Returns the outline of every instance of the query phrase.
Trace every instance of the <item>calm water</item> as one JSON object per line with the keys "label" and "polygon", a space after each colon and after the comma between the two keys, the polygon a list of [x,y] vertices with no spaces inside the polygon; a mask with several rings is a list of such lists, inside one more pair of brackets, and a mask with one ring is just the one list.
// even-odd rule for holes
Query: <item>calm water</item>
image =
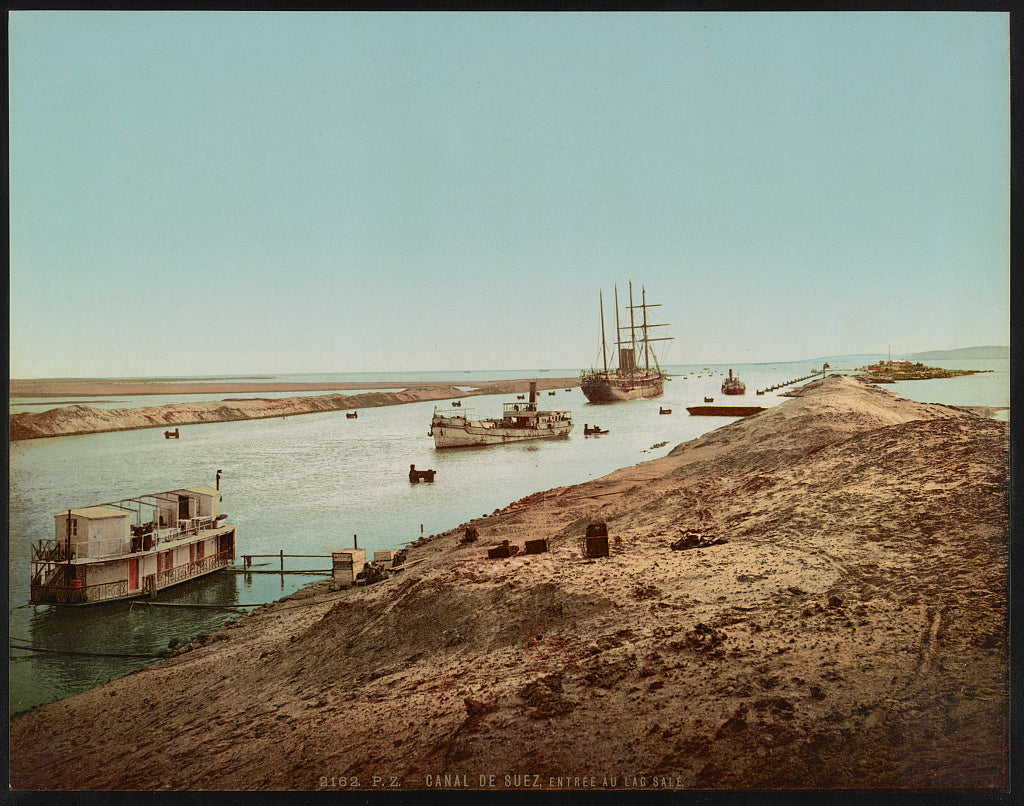
{"label": "calm water", "polygon": [[[15,442],[10,445],[9,533],[10,633],[15,643],[31,642],[35,647],[111,655],[65,655],[10,649],[10,701],[13,714],[95,686],[152,662],[151,657],[111,657],[115,655],[153,655],[166,650],[170,639],[189,640],[239,616],[240,610],[161,608],[125,603],[73,609],[28,605],[30,543],[54,534],[54,515],[65,509],[183,486],[214,484],[217,469],[222,470],[223,510],[238,527],[238,554],[322,554],[353,545],[353,534],[368,554],[452,528],[536,491],[581,482],[665,454],[676,445],[733,420],[687,416],[685,409],[709,396],[721,401],[720,384],[729,367],[674,366],[663,398],[610,405],[589,405],[578,388],[539,393],[542,407],[572,410],[576,427],[569,439],[436,452],[427,433],[434,406],[451,409],[447,401],[363,409],[355,421],[338,412],[276,419],[182,427],[180,440],[165,440],[159,429]],[[157,601],[247,605],[271,601],[308,583],[313,576],[220,574],[160,593]],[[912,399],[966,405],[1009,406],[1009,361],[961,363],[998,372],[952,380],[899,384],[888,387]],[[757,397],[753,390],[808,374],[816,368],[809,361],[786,364],[731,366],[748,386],[744,403],[771,406],[785,400],[771,393]],[[274,376],[275,381],[403,381],[508,379],[533,373],[501,372]],[[508,395],[466,398],[460,411],[484,417],[498,416]],[[434,484],[410,485],[407,477],[409,464],[438,471]],[[326,559],[286,561],[286,568],[329,567]],[[607,436],[583,437],[584,422],[609,429]],[[554,369],[536,376],[569,377],[576,371]],[[148,395],[132,405],[159,405]],[[659,415],[659,407],[673,408],[673,415]],[[159,400],[178,403],[195,395]]]}

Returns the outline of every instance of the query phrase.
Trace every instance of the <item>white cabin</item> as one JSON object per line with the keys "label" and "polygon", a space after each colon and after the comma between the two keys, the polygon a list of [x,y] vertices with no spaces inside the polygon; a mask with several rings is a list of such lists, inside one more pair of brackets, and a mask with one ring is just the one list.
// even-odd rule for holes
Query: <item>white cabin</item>
{"label": "white cabin", "polygon": [[69,547],[71,559],[84,558],[94,558],[125,553],[130,550],[130,512],[101,505],[73,509],[55,515],[55,535],[58,545]]}
{"label": "white cabin", "polygon": [[182,522],[198,519],[216,520],[220,513],[221,492],[211,487],[196,487],[171,491],[159,495],[155,514],[158,529],[174,527],[185,528],[190,524]]}

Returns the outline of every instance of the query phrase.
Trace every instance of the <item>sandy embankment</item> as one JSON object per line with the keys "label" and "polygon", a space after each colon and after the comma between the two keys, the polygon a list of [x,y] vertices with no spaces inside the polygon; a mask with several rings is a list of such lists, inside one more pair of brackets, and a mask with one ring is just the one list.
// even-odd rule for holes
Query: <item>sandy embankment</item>
{"label": "sandy embankment", "polygon": [[[460,546],[461,527],[414,544],[407,560],[421,562],[377,585],[332,593],[324,581],[238,621],[158,665],[18,718],[11,725],[12,785],[16,788],[99,789],[283,789],[423,787],[479,785],[562,787],[972,789],[1005,791],[1008,786],[1007,540],[1008,427],[952,407],[908,401],[854,379],[836,376],[807,385],[802,396],[681,445],[666,456],[581,485],[537,493],[475,522],[481,541]],[[613,541],[611,557],[585,560],[578,547],[586,523],[604,518]],[[487,546],[545,537],[549,553],[488,561]],[[669,546],[687,529],[729,541],[706,548],[674,552]]]}
{"label": "sandy embankment", "polygon": [[[172,428],[184,425],[244,420],[366,408],[414,402],[460,398],[476,395],[524,393],[529,389],[530,379],[476,383],[468,392],[452,384],[430,383],[392,392],[368,392],[349,396],[337,394],[284,398],[241,398],[126,409],[100,409],[81,404],[61,407],[38,413],[10,414],[10,441],[147,428]],[[101,383],[84,381],[38,382],[18,381],[18,396],[67,395],[216,394],[252,392],[313,391],[335,388],[402,386],[398,384],[281,384],[267,383],[211,384],[164,383],[160,384]],[[578,386],[578,378],[546,378],[537,380],[538,390]]]}

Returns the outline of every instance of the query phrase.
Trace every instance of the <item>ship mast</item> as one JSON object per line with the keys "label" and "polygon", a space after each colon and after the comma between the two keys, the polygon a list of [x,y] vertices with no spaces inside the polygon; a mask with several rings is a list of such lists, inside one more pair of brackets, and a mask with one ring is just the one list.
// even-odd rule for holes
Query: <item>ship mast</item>
{"label": "ship mast", "polygon": [[[621,331],[619,319],[619,309],[617,295],[617,283],[614,287],[615,301],[616,323],[615,344],[617,352],[621,345]],[[618,351],[618,367],[621,372],[621,353]]]}
{"label": "ship mast", "polygon": [[633,298],[632,295],[632,283],[630,279],[629,284],[629,300],[630,318],[631,340],[631,347],[633,360],[631,366],[631,374],[634,367],[635,367],[636,345]]}
{"label": "ship mast", "polygon": [[601,320],[602,340],[602,348],[604,371],[606,374],[608,370],[606,347],[605,332],[605,326],[603,314],[603,292],[599,290],[599,296]]}
{"label": "ship mast", "polygon": [[660,307],[660,303],[650,304],[646,304],[645,287],[642,286],[642,302],[640,306],[634,306],[631,299],[630,309],[632,318],[632,312],[634,308],[641,308],[643,311],[643,317],[641,326],[644,349],[644,366],[646,370],[650,370],[650,361],[653,357],[655,368],[658,372],[662,372],[656,354],[649,344],[652,341],[672,340],[672,337],[659,337],[651,338],[649,335],[649,329],[655,327],[663,327],[668,323],[661,323],[653,324],[648,321],[647,316],[647,307]]}
{"label": "ship mast", "polygon": [[648,327],[646,311],[645,288],[643,285],[642,290],[643,332],[644,356],[645,366],[645,370],[649,370],[648,343],[647,335],[648,337]]}

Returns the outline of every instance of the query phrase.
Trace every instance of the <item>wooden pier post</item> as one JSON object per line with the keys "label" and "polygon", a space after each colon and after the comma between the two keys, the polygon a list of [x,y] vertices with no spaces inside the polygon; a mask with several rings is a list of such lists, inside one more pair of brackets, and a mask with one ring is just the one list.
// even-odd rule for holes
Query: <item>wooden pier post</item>
{"label": "wooden pier post", "polygon": [[280,552],[280,566],[282,573],[284,570],[284,555],[283,548]]}

